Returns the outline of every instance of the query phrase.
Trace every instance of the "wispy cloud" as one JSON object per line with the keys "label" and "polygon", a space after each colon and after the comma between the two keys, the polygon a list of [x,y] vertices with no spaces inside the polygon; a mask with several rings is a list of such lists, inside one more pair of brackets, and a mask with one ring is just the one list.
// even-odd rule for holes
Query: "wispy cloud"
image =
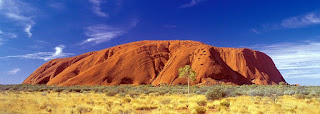
{"label": "wispy cloud", "polygon": [[271,24],[262,24],[262,25],[255,28],[251,28],[250,31],[255,33],[259,32],[259,33],[263,32],[267,32],[275,30],[286,29],[292,29],[306,27],[314,25],[320,25],[320,12],[312,12],[303,15],[292,17],[286,18],[282,20],[279,22]]}
{"label": "wispy cloud", "polygon": [[2,38],[0,36],[0,46],[4,44],[4,42]]}
{"label": "wispy cloud", "polygon": [[93,12],[97,15],[103,17],[108,17],[108,14],[104,12],[101,11],[101,4],[106,1],[100,0],[89,0],[89,2],[93,4],[92,9]]}
{"label": "wispy cloud", "polygon": [[10,71],[8,71],[8,75],[9,74],[13,75],[18,73],[21,69],[17,68],[14,69]]}
{"label": "wispy cloud", "polygon": [[61,10],[65,8],[65,4],[64,4],[61,2],[55,2],[51,1],[50,3],[49,1],[48,7],[56,9]]}
{"label": "wispy cloud", "polygon": [[63,50],[65,47],[64,45],[61,45],[57,46],[53,49],[55,49],[55,52],[39,52],[30,54],[20,55],[12,56],[0,57],[3,58],[18,58],[33,59],[41,59],[45,61],[57,58],[65,57],[70,56],[75,54],[71,53],[64,53]]}
{"label": "wispy cloud", "polygon": [[0,38],[15,38],[18,36],[16,34],[8,32],[3,32],[5,31],[0,30]]}
{"label": "wispy cloud", "polygon": [[117,28],[107,25],[93,25],[95,26],[91,26],[84,29],[86,29],[85,35],[88,37],[90,37],[81,43],[81,44],[92,43],[97,44],[108,41],[119,36],[123,35],[125,32],[125,31],[119,28]]}
{"label": "wispy cloud", "polygon": [[131,28],[135,27],[139,21],[138,19],[133,19],[133,21],[128,25],[130,26],[124,27],[118,27],[102,24],[90,26],[85,28],[85,32],[84,33],[88,38],[79,45],[81,45],[90,43],[91,44],[97,44],[109,41],[110,40],[123,35],[128,32]]}
{"label": "wispy cloud", "polygon": [[176,25],[166,24],[168,25],[163,25],[164,28],[177,28],[177,26]]}
{"label": "wispy cloud", "polygon": [[254,28],[251,28],[250,31],[256,33],[256,34],[260,34],[261,32]]}
{"label": "wispy cloud", "polygon": [[280,24],[272,24],[268,23],[266,24],[261,24],[261,25],[254,28],[250,28],[249,31],[254,33],[258,34],[266,32],[269,32],[275,30],[279,30],[285,28]]}
{"label": "wispy cloud", "polygon": [[[2,37],[0,37],[0,46],[3,45],[3,40]],[[0,30],[0,35],[4,33]],[[1,1],[0,1],[1,2]],[[1,4],[1,3],[0,4]]]}
{"label": "wispy cloud", "polygon": [[307,26],[320,24],[320,12],[313,12],[311,13],[310,13],[300,16],[293,17],[286,19],[283,20],[281,24],[283,27],[288,28],[298,28]]}
{"label": "wispy cloud", "polygon": [[204,0],[192,0],[188,3],[184,4],[179,7],[182,8],[186,8],[194,6],[200,3],[201,2],[206,1]]}
{"label": "wispy cloud", "polygon": [[25,31],[28,35],[29,39],[32,35],[31,30],[32,25],[31,27],[31,25],[27,25],[25,29]]}
{"label": "wispy cloud", "polygon": [[307,41],[309,42],[293,43],[283,43],[268,45],[262,45],[251,47],[253,48],[261,51],[266,53],[267,54],[272,58],[275,63],[277,67],[285,78],[320,78],[320,72],[319,74],[320,64],[320,42],[313,42]]}
{"label": "wispy cloud", "polygon": [[34,20],[32,18],[34,14],[35,9],[28,4],[18,0],[0,0],[0,14],[1,14],[5,17],[9,19],[10,21],[14,21],[18,22],[21,26],[23,26],[25,31],[28,35],[28,37],[31,37],[31,33],[30,31],[33,25],[34,26],[36,24]]}
{"label": "wispy cloud", "polygon": [[5,31],[0,30],[0,46],[4,44],[4,42],[8,40],[8,38],[15,38],[18,36],[16,34],[8,32],[3,32]]}

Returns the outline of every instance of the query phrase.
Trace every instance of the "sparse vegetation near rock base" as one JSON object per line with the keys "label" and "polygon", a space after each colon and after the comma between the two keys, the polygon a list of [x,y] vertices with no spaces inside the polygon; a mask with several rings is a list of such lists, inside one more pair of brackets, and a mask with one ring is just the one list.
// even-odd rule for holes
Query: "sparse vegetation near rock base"
{"label": "sparse vegetation near rock base", "polygon": [[19,92],[6,91],[0,94],[0,113],[73,113],[80,114],[99,113],[104,114],[123,113],[127,114],[144,113],[186,113],[184,114],[193,113],[197,114],[212,113],[315,113],[313,114],[320,113],[319,105],[320,106],[319,97],[304,99],[286,95],[277,97],[275,101],[273,97],[251,96],[243,96],[223,98],[216,100],[209,100],[203,95],[192,94],[189,99],[186,94],[168,94],[155,96],[143,94],[133,98],[128,95],[123,97],[118,95],[112,96],[108,96],[102,93],[89,92],[87,93],[65,92],[58,93],[56,92],[49,92],[43,96],[43,92]]}
{"label": "sparse vegetation near rock base", "polygon": [[191,86],[191,94],[189,99],[187,96],[187,86],[169,86],[155,87],[147,85],[143,86],[77,86],[63,87],[39,85],[0,85],[0,113],[23,113],[27,112],[44,113],[124,113],[128,114],[133,113],[209,113],[262,113],[320,113],[319,109],[320,103],[320,87],[316,86],[301,86],[279,85],[266,86],[254,85],[233,86],[225,85],[220,85],[208,87],[203,87]]}

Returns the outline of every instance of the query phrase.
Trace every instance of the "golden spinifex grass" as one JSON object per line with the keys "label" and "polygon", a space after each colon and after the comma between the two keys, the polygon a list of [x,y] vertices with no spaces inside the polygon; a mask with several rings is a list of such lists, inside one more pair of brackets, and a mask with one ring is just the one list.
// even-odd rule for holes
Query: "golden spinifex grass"
{"label": "golden spinifex grass", "polygon": [[0,93],[0,113],[60,113],[58,114],[67,113],[127,113],[187,113],[227,113],[225,112],[234,113],[311,113],[313,114],[320,113],[320,103],[318,97],[305,99],[300,97],[287,95],[276,97],[246,96],[230,97],[217,100],[207,100],[206,95],[192,94],[189,98],[184,94],[166,94],[162,95],[152,94],[142,94],[138,96],[123,96],[117,95],[113,96],[109,96],[103,93],[89,92],[80,93],[72,92],[52,92],[54,91],[36,92],[10,91],[4,91]]}

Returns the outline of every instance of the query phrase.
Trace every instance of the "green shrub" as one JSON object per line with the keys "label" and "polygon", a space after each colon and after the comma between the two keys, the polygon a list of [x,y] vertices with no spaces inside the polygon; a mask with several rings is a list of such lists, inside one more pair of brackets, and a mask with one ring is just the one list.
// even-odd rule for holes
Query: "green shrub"
{"label": "green shrub", "polygon": [[283,82],[279,82],[279,85],[289,85],[287,83]]}
{"label": "green shrub", "polygon": [[265,92],[262,90],[258,89],[254,89],[254,90],[247,91],[250,93],[247,93],[251,96],[264,96]]}
{"label": "green shrub", "polygon": [[119,93],[118,95],[121,97],[125,97],[126,95],[126,93]]}
{"label": "green shrub", "polygon": [[137,93],[139,92],[133,91],[128,93],[130,97],[134,98],[135,97],[139,96],[141,94]]}
{"label": "green shrub", "polygon": [[54,89],[53,90],[53,91],[58,92],[62,92],[64,90],[61,88],[56,88]]}
{"label": "green shrub", "polygon": [[241,92],[237,91],[232,91],[228,93],[226,93],[228,97],[232,97],[241,96],[243,94]]}
{"label": "green shrub", "polygon": [[163,95],[169,92],[169,90],[160,90],[158,93],[158,95]]}
{"label": "green shrub", "polygon": [[76,92],[80,93],[81,91],[81,89],[80,88],[79,88],[72,89],[72,92]]}
{"label": "green shrub", "polygon": [[197,104],[200,106],[206,106],[207,105],[207,101],[205,100],[199,100],[201,101],[197,101]]}
{"label": "green shrub", "polygon": [[214,88],[210,90],[206,93],[206,98],[209,100],[213,100],[220,99],[226,96],[226,93],[223,89],[219,88]]}
{"label": "green shrub", "polygon": [[291,90],[286,90],[285,92],[284,90],[284,95],[294,95],[295,93],[295,91]]}

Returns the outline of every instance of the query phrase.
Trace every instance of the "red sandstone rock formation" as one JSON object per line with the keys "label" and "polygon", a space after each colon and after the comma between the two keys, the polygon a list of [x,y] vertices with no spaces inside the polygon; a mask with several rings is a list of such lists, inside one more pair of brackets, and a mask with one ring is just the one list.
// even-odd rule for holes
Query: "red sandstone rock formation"
{"label": "red sandstone rock formation", "polygon": [[234,48],[220,48],[193,41],[140,41],[116,46],[99,51],[91,52],[74,57],[55,59],[50,61],[41,66],[24,81],[23,84],[41,84],[65,86],[78,85],[110,85],[129,84],[136,85],[147,84],[158,85],[163,83],[171,85],[184,84],[188,81],[182,78],[178,78],[178,69],[186,65],[190,65],[195,70],[197,77],[196,83],[206,84],[223,84],[221,83],[238,85],[247,84],[255,84],[264,85],[277,84],[280,82],[286,82],[275,66],[271,58],[262,52],[244,48],[240,49]]}

